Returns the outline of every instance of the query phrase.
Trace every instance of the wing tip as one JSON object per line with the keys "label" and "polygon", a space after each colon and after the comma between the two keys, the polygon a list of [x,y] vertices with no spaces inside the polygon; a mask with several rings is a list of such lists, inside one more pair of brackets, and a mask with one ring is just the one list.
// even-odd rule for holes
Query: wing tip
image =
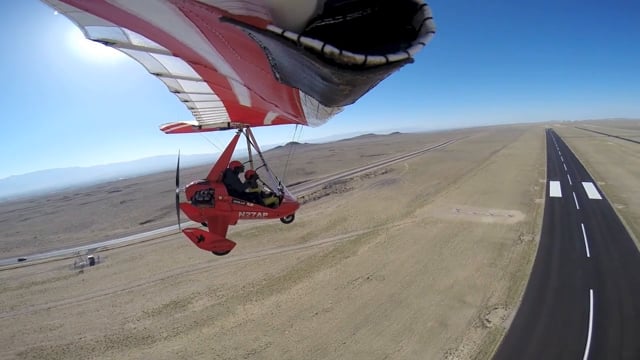
{"label": "wing tip", "polygon": [[199,126],[197,122],[193,121],[184,121],[178,122],[167,123],[160,126],[160,130],[167,134],[185,133],[198,132],[198,128]]}

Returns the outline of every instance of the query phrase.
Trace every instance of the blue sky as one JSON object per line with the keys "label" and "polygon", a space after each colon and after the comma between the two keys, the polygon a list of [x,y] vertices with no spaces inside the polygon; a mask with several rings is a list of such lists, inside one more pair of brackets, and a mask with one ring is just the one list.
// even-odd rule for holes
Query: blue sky
{"label": "blue sky", "polygon": [[[304,128],[300,141],[356,132],[391,131],[413,129],[438,129],[504,123],[620,117],[640,118],[640,2],[634,0],[602,2],[588,1],[437,0],[430,2],[438,29],[435,39],[417,56],[415,63],[404,67],[328,123],[318,128]],[[0,99],[3,129],[0,133],[3,155],[0,161],[0,178],[43,169],[111,163],[162,154],[216,152],[210,141],[223,148],[231,135],[227,132],[202,135],[165,135],[157,129],[163,123],[191,118],[190,112],[154,77],[128,57],[82,39],[81,33],[65,18],[37,0],[2,1],[0,8],[1,43],[0,76],[4,84]],[[292,140],[294,128],[287,126],[256,130],[257,139],[264,144],[284,143]]]}

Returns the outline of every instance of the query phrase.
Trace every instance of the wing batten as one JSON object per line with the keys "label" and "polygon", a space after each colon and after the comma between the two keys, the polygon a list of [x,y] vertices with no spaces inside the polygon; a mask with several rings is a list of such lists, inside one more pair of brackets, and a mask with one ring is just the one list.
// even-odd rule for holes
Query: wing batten
{"label": "wing batten", "polygon": [[161,47],[151,47],[139,45],[135,45],[130,43],[125,43],[117,41],[113,39],[101,37],[99,38],[89,38],[89,39],[103,44],[103,45],[111,47],[123,52],[127,53],[127,50],[134,51],[143,52],[151,54],[167,55],[171,55],[171,52]]}
{"label": "wing batten", "polygon": [[149,72],[153,75],[159,78],[179,80],[190,81],[206,83],[202,78],[195,76],[191,76],[175,74],[170,73],[154,72]]}
{"label": "wing batten", "polygon": [[238,74],[222,55],[207,39],[205,34],[184,14],[183,10],[171,3],[159,1],[154,1],[152,5],[148,2],[123,0],[112,0],[120,8],[159,29],[163,29],[166,33],[175,39],[179,39],[186,46],[203,58],[220,73],[229,80],[230,84],[239,103],[246,106],[251,106],[251,98],[248,90],[245,86]]}
{"label": "wing batten", "polygon": [[216,101],[221,102],[222,100],[218,98],[215,94],[197,93],[194,92],[190,93],[185,93],[175,92],[175,94],[181,101],[185,102],[212,101]]}
{"label": "wing batten", "polygon": [[170,51],[157,43],[125,28],[120,27],[116,25],[105,22],[105,25],[85,25],[83,28],[88,39],[93,40],[118,49],[128,49],[160,54],[171,55]]}
{"label": "wing batten", "polygon": [[182,79],[179,77],[172,77],[156,76],[164,83],[168,86],[171,91],[185,93],[213,94],[215,94],[210,88],[206,82],[201,79],[194,80],[186,79]]}

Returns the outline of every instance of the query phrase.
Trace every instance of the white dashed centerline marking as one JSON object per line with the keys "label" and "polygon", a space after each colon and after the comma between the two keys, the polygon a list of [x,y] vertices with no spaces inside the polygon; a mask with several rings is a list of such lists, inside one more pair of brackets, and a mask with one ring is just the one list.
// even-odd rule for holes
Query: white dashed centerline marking
{"label": "white dashed centerline marking", "polygon": [[549,181],[549,196],[552,197],[562,197],[561,187],[560,186],[560,182],[558,181]]}
{"label": "white dashed centerline marking", "polygon": [[602,198],[598,191],[592,182],[582,182],[582,184],[586,192],[589,199],[602,199]]}
{"label": "white dashed centerline marking", "polygon": [[589,259],[590,257],[590,252],[587,237],[584,225],[585,224],[581,223],[582,233],[583,231],[583,237],[586,251],[586,255]]}
{"label": "white dashed centerline marking", "polygon": [[572,185],[572,181],[570,176],[571,175],[567,174],[567,177],[570,185]]}
{"label": "white dashed centerline marking", "polygon": [[593,304],[594,302],[593,289],[590,289],[589,310],[589,316],[588,331],[583,360],[587,360],[589,355],[591,341],[592,337],[593,323]]}
{"label": "white dashed centerline marking", "polygon": [[567,168],[565,163],[563,163],[564,170],[567,171]]}
{"label": "white dashed centerline marking", "polygon": [[580,209],[577,199],[577,198],[575,194],[575,192],[572,192],[574,199],[577,211],[578,210]]}

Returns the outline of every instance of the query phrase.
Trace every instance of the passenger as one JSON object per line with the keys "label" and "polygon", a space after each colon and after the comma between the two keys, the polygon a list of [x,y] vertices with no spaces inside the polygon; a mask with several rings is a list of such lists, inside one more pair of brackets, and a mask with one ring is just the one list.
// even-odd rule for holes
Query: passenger
{"label": "passenger", "polygon": [[246,171],[244,175],[246,179],[245,184],[250,184],[246,192],[255,194],[260,204],[269,207],[273,208],[277,208],[280,203],[280,199],[272,193],[266,193],[263,187],[258,183],[259,175],[255,171],[250,169]]}

